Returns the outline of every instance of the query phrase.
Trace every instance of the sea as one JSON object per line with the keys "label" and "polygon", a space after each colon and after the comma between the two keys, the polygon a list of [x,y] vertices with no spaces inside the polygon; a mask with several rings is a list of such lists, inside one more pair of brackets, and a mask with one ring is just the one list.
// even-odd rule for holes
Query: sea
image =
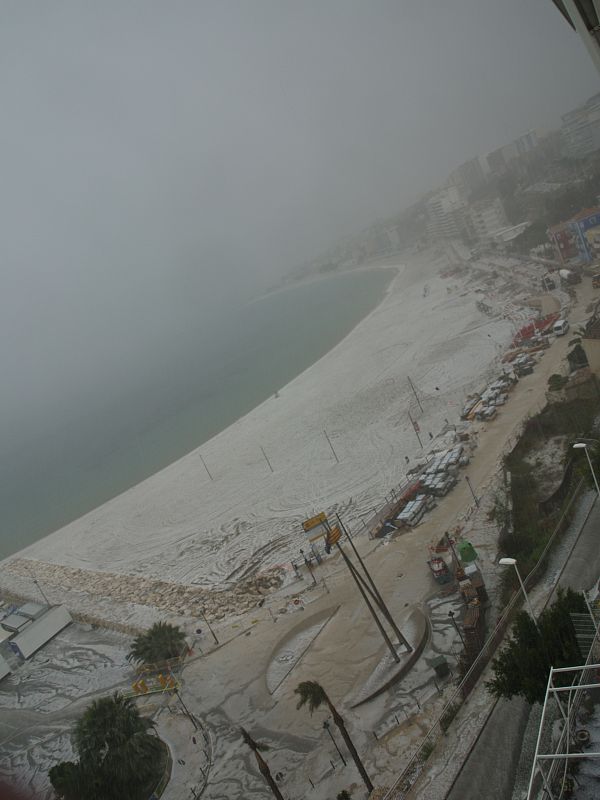
{"label": "sea", "polygon": [[227,306],[206,325],[189,325],[177,345],[177,358],[168,348],[157,351],[152,370],[143,381],[124,386],[118,402],[95,408],[94,412],[74,414],[71,425],[53,426],[51,418],[47,420],[48,431],[22,447],[0,452],[0,506],[3,512],[0,533],[0,559],[10,555],[102,504],[203,444],[279,390],[340,342],[381,300],[396,271],[388,267],[340,274],[290,286],[244,304]]}

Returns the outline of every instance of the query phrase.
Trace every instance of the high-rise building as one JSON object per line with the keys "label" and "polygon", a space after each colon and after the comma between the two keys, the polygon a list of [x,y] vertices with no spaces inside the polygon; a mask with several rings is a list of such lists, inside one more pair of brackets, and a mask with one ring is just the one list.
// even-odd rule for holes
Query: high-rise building
{"label": "high-rise building", "polygon": [[427,215],[427,234],[431,239],[448,238],[460,238],[470,233],[469,228],[468,207],[460,190],[456,186],[452,185],[439,191],[427,201],[426,207]]}
{"label": "high-rise building", "polygon": [[588,100],[581,106],[563,115],[561,131],[564,144],[565,155],[572,158],[582,158],[600,149],[600,92]]}
{"label": "high-rise building", "polygon": [[448,180],[449,184],[455,186],[464,193],[468,194],[476,190],[482,186],[485,181],[485,176],[484,171],[478,157],[475,157],[465,162],[453,171],[450,175]]}
{"label": "high-rise building", "polygon": [[492,239],[494,234],[500,230],[508,226],[509,222],[506,215],[502,202],[499,197],[494,198],[476,203],[471,206],[469,213],[473,233],[476,238],[483,241]]}
{"label": "high-rise building", "polygon": [[523,156],[531,152],[537,148],[538,144],[538,138],[537,133],[533,130],[531,130],[514,140],[513,144],[516,148],[517,156]]}
{"label": "high-rise building", "polygon": [[522,160],[537,149],[540,143],[536,131],[530,130],[509,143],[491,152],[485,157],[488,165],[489,171],[496,174],[501,174],[507,170],[509,164],[516,159]]}
{"label": "high-rise building", "polygon": [[568,23],[579,35],[598,71],[600,72],[600,3],[596,0],[551,0]]}

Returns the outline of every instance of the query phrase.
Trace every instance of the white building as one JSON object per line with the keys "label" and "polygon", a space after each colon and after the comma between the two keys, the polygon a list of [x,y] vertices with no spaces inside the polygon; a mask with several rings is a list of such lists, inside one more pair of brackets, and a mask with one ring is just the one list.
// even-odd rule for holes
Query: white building
{"label": "white building", "polygon": [[427,234],[430,239],[453,238],[460,238],[468,229],[468,207],[458,187],[454,186],[449,186],[438,192],[428,200],[426,205],[427,215]]}
{"label": "white building", "polygon": [[494,199],[482,201],[472,205],[469,214],[473,233],[476,238],[480,240],[491,240],[496,232],[504,228],[509,224],[500,198],[492,198]]}

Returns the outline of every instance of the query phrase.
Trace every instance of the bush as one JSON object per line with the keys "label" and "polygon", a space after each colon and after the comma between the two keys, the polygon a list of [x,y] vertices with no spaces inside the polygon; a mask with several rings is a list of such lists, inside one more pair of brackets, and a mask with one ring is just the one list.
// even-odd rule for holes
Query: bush
{"label": "bush", "polygon": [[459,708],[458,704],[450,704],[442,716],[440,720],[440,725],[443,732],[446,733],[452,721],[455,717],[457,713]]}
{"label": "bush", "polygon": [[568,378],[557,373],[554,373],[549,377],[548,382],[548,387],[550,391],[560,391],[568,382]]}

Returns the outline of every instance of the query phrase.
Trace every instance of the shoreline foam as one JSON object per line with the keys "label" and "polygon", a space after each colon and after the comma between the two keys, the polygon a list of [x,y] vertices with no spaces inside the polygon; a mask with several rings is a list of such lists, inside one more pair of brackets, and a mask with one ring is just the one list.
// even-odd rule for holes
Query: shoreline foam
{"label": "shoreline foam", "polygon": [[[405,460],[421,453],[408,418],[408,410],[419,419],[425,440],[429,429],[437,433],[446,416],[454,416],[467,387],[480,382],[495,351],[490,340],[478,333],[477,326],[494,326],[498,335],[507,334],[507,323],[487,321],[470,298],[447,292],[447,282],[438,276],[439,264],[418,260],[392,279],[384,298],[345,338],[281,390],[279,398],[270,398],[197,449],[98,508],[14,555],[75,567],[203,585],[223,584],[296,557],[304,543],[299,522],[314,511],[338,508],[352,524],[381,501],[386,492],[403,479]],[[422,396],[425,412],[420,414],[405,377],[410,374]],[[341,462],[335,463],[322,431],[327,429]],[[215,479],[210,482],[199,457],[201,451]],[[271,474],[259,448],[266,450],[274,470]]]}

